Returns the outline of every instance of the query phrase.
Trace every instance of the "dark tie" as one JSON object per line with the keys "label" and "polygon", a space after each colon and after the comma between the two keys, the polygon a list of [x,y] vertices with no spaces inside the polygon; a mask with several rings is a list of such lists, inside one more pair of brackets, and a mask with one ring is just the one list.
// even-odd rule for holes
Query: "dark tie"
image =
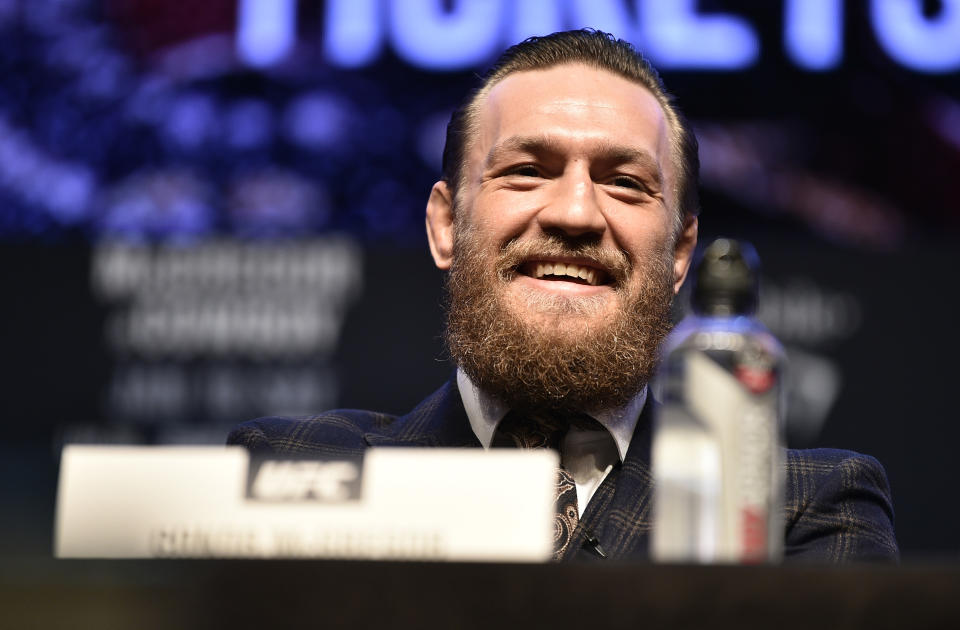
{"label": "dark tie", "polygon": [[[501,422],[497,429],[492,443],[494,447],[540,448],[551,448],[559,452],[562,440],[571,425],[571,420],[563,418],[536,418],[511,411]],[[560,467],[557,480],[554,540],[555,560],[561,559],[569,546],[579,521],[576,487],[573,476],[567,471]],[[581,426],[585,421],[578,419],[572,423]]]}

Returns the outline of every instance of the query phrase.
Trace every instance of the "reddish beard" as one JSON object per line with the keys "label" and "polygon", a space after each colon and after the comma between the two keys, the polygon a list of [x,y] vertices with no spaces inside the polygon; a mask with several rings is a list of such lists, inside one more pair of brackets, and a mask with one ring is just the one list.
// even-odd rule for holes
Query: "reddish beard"
{"label": "reddish beard", "polygon": [[[671,252],[666,243],[662,251],[653,252],[648,260],[630,261],[624,253],[604,251],[596,242],[551,236],[535,241],[510,241],[495,253],[481,247],[470,226],[456,225],[454,261],[447,280],[447,326],[444,337],[451,357],[476,385],[516,410],[565,413],[623,406],[648,383],[656,367],[660,342],[670,330],[670,311],[673,297]],[[618,304],[615,313],[604,321],[601,315],[609,310],[606,299],[530,294],[526,306],[536,317],[524,317],[514,312],[506,302],[507,285],[515,278],[522,260],[570,256],[590,260],[606,270]],[[632,265],[642,265],[639,277],[631,276]]]}

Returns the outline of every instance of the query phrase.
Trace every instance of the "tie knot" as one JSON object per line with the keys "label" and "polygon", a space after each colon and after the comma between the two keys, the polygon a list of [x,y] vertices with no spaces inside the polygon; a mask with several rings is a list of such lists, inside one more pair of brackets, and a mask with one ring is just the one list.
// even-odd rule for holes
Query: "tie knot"
{"label": "tie knot", "polygon": [[587,429],[603,428],[597,422],[585,414],[562,415],[546,415],[526,414],[512,411],[506,415],[497,428],[492,445],[496,447],[541,448],[551,448],[559,451],[562,440],[571,426]]}

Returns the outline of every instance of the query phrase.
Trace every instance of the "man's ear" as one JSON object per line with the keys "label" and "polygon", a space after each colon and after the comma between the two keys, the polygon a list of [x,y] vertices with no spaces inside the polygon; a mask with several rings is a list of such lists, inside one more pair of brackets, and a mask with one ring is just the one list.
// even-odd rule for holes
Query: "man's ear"
{"label": "man's ear", "polygon": [[681,231],[675,245],[674,260],[674,293],[678,293],[687,275],[696,245],[698,236],[698,220],[696,216],[689,214],[685,214]]}
{"label": "man's ear", "polygon": [[432,188],[426,208],[426,229],[431,253],[437,267],[442,270],[448,270],[452,264],[454,235],[453,230],[453,200],[449,185],[444,181],[437,181]]}

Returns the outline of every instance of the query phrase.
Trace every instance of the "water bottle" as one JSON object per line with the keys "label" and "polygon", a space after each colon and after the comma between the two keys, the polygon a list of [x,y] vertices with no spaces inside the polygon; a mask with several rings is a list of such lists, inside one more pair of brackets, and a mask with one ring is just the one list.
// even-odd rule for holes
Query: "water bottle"
{"label": "water bottle", "polygon": [[755,250],[748,243],[718,238],[705,249],[693,273],[692,313],[682,320],[664,342],[660,367],[654,385],[654,396],[660,403],[655,419],[652,455],[654,484],[654,515],[650,554],[657,562],[758,563],[779,561],[783,552],[783,470],[784,444],[782,392],[784,353],[776,338],[755,318],[759,280],[759,263]]}

